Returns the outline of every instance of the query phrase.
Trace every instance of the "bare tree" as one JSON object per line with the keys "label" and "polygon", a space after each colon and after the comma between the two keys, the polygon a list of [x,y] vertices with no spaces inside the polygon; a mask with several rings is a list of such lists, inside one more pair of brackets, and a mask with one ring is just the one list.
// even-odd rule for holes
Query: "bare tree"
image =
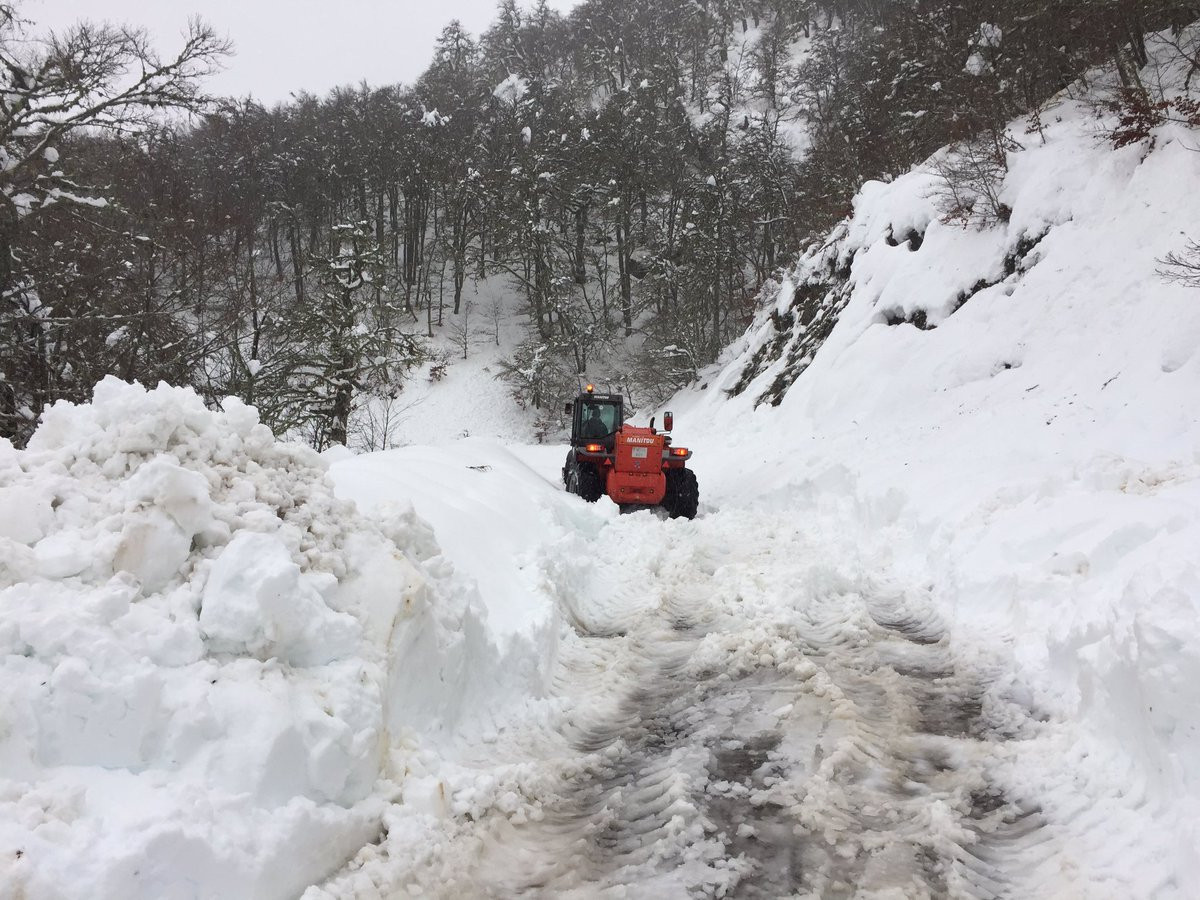
{"label": "bare tree", "polygon": [[71,133],[81,129],[126,133],[160,124],[164,110],[192,112],[205,108],[212,100],[199,89],[200,81],[218,68],[221,58],[230,52],[230,46],[197,18],[190,21],[183,46],[173,57],[161,57],[149,44],[145,30],[107,25],[79,24],[63,33],[29,38],[22,35],[23,26],[10,7],[0,6],[0,142],[6,161],[0,172],[0,192],[3,196],[5,224],[34,213],[49,202],[72,200],[87,202],[86,189],[69,181],[59,166],[58,144]]}
{"label": "bare tree", "polygon": [[470,317],[474,305],[472,301],[468,300],[461,305],[461,318],[450,325],[450,341],[453,346],[460,351],[463,360],[467,360],[470,348],[475,342],[473,333],[470,327]]}
{"label": "bare tree", "polygon": [[999,129],[993,129],[951,146],[934,161],[933,168],[940,180],[936,195],[943,223],[990,225],[1007,220],[1012,211],[1001,201],[1000,192],[1008,170],[1007,155],[1023,148],[1018,143]]}
{"label": "bare tree", "polygon": [[351,439],[355,450],[362,452],[372,452],[390,449],[400,446],[399,432],[405,415],[421,403],[421,399],[402,402],[402,394],[398,391],[373,397],[357,409],[351,429]]}
{"label": "bare tree", "polygon": [[502,299],[497,296],[493,296],[487,312],[488,331],[496,346],[500,346],[500,336],[501,328],[504,323],[506,318]]}
{"label": "bare tree", "polygon": [[120,135],[160,124],[164,111],[192,112],[204,108],[210,100],[199,89],[200,80],[215,69],[230,47],[197,19],[190,22],[183,46],[173,57],[163,57],[150,47],[145,30],[81,23],[61,34],[30,35],[11,5],[0,5],[0,338],[0,435],[21,440],[28,434],[41,408],[55,398],[50,356],[55,350],[55,325],[38,297],[37,284],[21,266],[20,243],[46,208],[64,204],[103,208],[108,201],[69,177],[67,164],[60,157],[60,145],[75,132]]}

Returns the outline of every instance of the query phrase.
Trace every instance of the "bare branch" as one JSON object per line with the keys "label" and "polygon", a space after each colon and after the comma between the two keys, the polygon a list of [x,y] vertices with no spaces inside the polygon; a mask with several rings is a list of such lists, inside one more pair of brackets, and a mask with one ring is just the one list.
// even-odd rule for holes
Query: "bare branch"
{"label": "bare branch", "polygon": [[1193,287],[1200,288],[1200,242],[1189,240],[1185,249],[1182,253],[1172,251],[1159,261],[1158,275],[1165,280]]}

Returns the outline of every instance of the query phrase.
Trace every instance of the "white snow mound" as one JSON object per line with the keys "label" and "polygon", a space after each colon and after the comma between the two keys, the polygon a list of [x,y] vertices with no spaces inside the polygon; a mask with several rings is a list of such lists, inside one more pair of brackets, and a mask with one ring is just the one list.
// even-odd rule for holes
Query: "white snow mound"
{"label": "white snow mound", "polygon": [[[440,678],[439,667],[460,666],[463,653],[486,663],[489,648],[462,640],[461,629],[481,630],[474,597],[450,597],[421,567],[435,552],[430,531],[410,512],[368,519],[335,495],[323,460],[308,448],[277,443],[253,410],[231,398],[222,412],[209,411],[193,392],[161,385],[151,391],[110,378],[98,385],[91,405],[55,404],[24,452],[0,441],[0,878],[0,898],[289,897],[326,875],[377,832],[383,804],[371,792],[388,768],[389,736],[405,733],[406,706],[383,698],[406,679]],[[422,671],[409,671],[397,645],[419,648]]]}

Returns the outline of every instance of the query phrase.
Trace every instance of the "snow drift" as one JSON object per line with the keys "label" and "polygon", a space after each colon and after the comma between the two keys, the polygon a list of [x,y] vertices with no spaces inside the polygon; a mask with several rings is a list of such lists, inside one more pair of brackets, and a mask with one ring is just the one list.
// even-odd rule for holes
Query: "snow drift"
{"label": "snow drift", "polygon": [[0,443],[0,784],[0,897],[92,897],[292,896],[333,869],[379,831],[379,782],[401,758],[388,751],[419,735],[419,711],[386,698],[412,684],[452,710],[478,677],[486,685],[497,657],[483,628],[484,614],[471,591],[449,589],[450,566],[428,567],[439,552],[430,530],[408,509],[381,511],[370,521],[334,494],[324,460],[307,448],[277,443],[252,409],[228,399],[223,412],[208,411],[193,392],[161,385],[150,391],[109,378],[97,387],[91,405],[58,404],[48,411],[26,451]]}

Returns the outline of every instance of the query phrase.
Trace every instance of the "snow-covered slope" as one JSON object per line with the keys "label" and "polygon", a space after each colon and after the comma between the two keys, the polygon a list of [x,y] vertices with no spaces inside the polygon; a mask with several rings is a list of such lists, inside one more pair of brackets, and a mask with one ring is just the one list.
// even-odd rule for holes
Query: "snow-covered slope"
{"label": "snow-covered slope", "polygon": [[[510,443],[528,443],[535,440],[537,411],[519,406],[513,396],[511,385],[501,379],[503,361],[511,357],[524,335],[523,299],[504,276],[495,276],[484,280],[472,279],[465,283],[460,315],[456,316],[446,306],[440,327],[434,312],[433,336],[424,339],[429,358],[404,381],[398,394],[393,399],[373,398],[355,413],[350,444],[356,451],[367,452],[405,446],[427,446],[449,443],[469,436],[482,436]],[[430,323],[420,319],[409,326],[416,332]]]}
{"label": "snow-covered slope", "polygon": [[[1174,871],[1196,871],[1200,839],[1193,812],[1200,797],[1200,709],[1193,700],[1200,669],[1200,411],[1200,293],[1158,277],[1158,260],[1200,233],[1200,162],[1194,132],[1160,127],[1152,144],[1113,150],[1099,133],[1104,124],[1082,103],[1064,99],[1042,114],[1044,140],[1017,121],[1011,131],[1028,149],[1012,154],[1000,197],[1013,210],[1008,223],[964,228],[939,221],[936,174],[925,165],[889,184],[867,184],[856,200],[854,216],[800,265],[739,346],[695,388],[673,401],[679,422],[705,422],[695,465],[710,509],[759,504],[837,528],[860,528],[868,552],[886,552],[896,570],[926,587],[961,635],[1009,652],[1033,693],[1030,704],[1071,725],[1059,766],[1076,772],[1081,795],[1105,781],[1108,795],[1091,803],[1140,809],[1140,825],[1176,848]],[[805,343],[806,329],[837,319],[816,354]],[[780,381],[789,389],[777,407],[755,402]],[[1041,802],[1066,806],[1084,802],[1061,787]]]}

